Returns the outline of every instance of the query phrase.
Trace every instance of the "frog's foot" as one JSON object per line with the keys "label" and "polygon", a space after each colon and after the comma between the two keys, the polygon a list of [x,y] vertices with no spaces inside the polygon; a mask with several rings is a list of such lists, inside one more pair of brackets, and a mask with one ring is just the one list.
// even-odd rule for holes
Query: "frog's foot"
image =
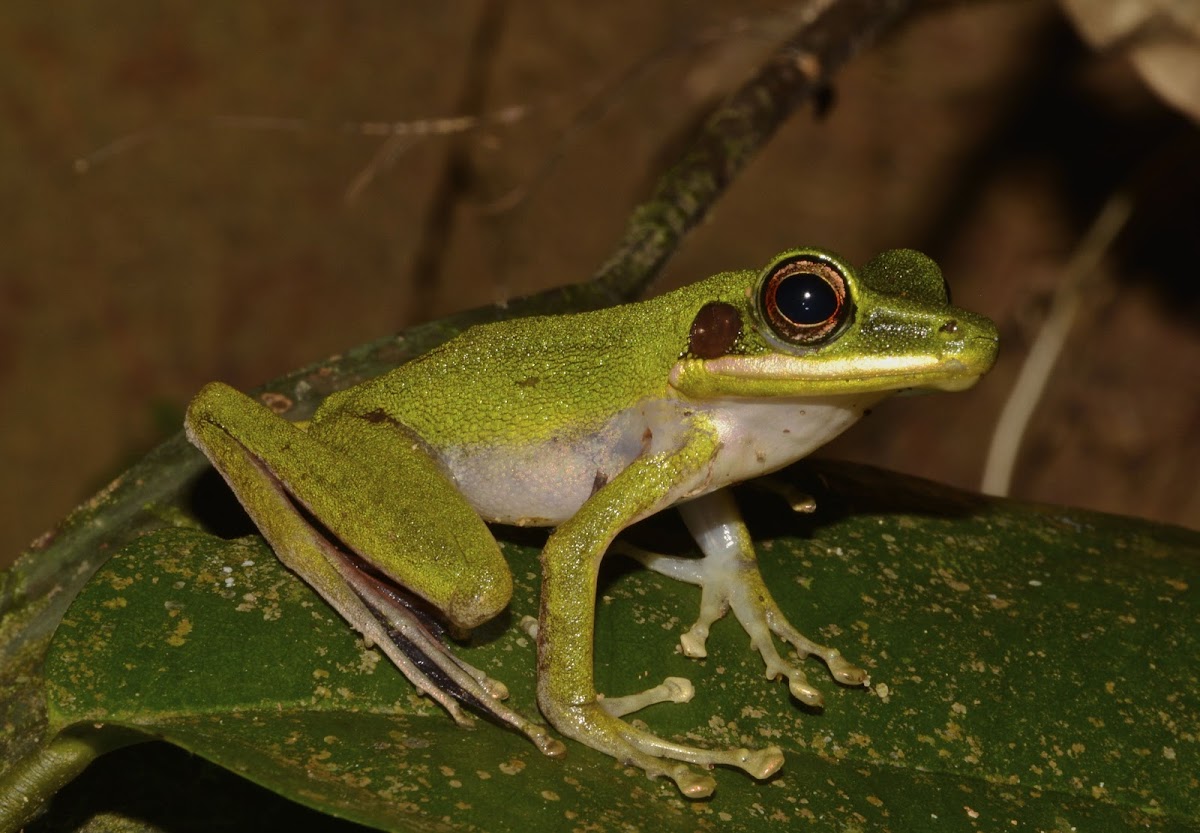
{"label": "frog's foot", "polygon": [[606,712],[615,717],[620,717],[652,705],[665,702],[682,703],[690,702],[695,693],[694,687],[688,679],[680,677],[668,677],[659,685],[636,694],[619,697],[602,697],[599,702]]}
{"label": "frog's foot", "polygon": [[689,798],[701,798],[711,795],[717,785],[711,775],[695,771],[689,764],[707,768],[718,765],[740,768],[756,779],[765,779],[777,772],[784,762],[783,752],[776,745],[756,750],[744,748],[717,750],[708,750],[675,743],[633,726],[614,716],[598,701],[577,705],[560,705],[541,698],[541,708],[554,726],[564,734],[625,764],[642,769],[649,778],[668,777],[674,781],[683,795]]}
{"label": "frog's foot", "polygon": [[565,745],[544,727],[501,702],[508,697],[508,687],[455,655],[437,634],[437,625],[406,596],[371,573],[361,570],[349,557],[341,557],[337,563],[339,570],[377,621],[380,629],[364,632],[369,644],[374,642],[417,687],[443,706],[460,725],[470,725],[471,721],[461,708],[460,704],[524,734],[545,754],[552,757],[562,756],[566,751]]}
{"label": "frog's foot", "polygon": [[715,557],[711,554],[701,559],[671,556],[646,551],[623,543],[620,551],[635,558],[650,569],[672,578],[701,586],[702,590],[700,610],[697,621],[679,638],[684,655],[698,658],[707,656],[706,643],[712,624],[731,608],[765,663],[767,678],[787,677],[791,694],[807,705],[822,706],[822,694],[810,684],[798,664],[786,660],[778,653],[772,634],[791,644],[802,661],[812,654],[824,661],[835,680],[846,685],[865,685],[870,682],[867,672],[846,660],[837,649],[815,643],[797,631],[788,621],[766,588],[754,560],[731,553]]}

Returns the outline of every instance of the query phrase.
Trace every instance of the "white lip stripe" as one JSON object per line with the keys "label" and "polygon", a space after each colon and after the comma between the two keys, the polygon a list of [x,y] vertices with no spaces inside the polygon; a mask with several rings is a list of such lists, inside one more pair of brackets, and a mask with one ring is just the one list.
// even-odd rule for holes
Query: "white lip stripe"
{"label": "white lip stripe", "polygon": [[813,361],[809,359],[776,354],[764,357],[745,357],[729,356],[705,362],[706,371],[711,374],[744,378],[781,379],[797,381],[810,380],[846,379],[882,376],[901,376],[933,370],[952,371],[963,368],[960,361],[952,359],[948,360],[931,355],[919,356],[876,356]]}

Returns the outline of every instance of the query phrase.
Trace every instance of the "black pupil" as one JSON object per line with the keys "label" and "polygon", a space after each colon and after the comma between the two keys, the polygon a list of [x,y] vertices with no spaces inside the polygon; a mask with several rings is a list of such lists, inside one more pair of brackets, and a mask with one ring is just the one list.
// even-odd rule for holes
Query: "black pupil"
{"label": "black pupil", "polygon": [[778,310],[788,319],[798,325],[816,325],[824,323],[834,316],[839,306],[836,291],[821,277],[815,273],[801,272],[783,278],[777,286],[775,299]]}

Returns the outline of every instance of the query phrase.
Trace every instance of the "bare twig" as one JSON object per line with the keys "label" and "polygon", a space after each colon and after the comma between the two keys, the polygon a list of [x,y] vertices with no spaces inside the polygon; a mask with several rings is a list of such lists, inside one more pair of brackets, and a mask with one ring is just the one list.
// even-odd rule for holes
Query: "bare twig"
{"label": "bare twig", "polygon": [[713,113],[673,167],[659,181],[653,193],[633,213],[615,252],[595,275],[595,281],[610,301],[637,296],[646,287],[648,276],[655,276],[687,231],[694,227],[738,174],[796,108],[828,90],[835,72],[851,57],[893,25],[912,6],[912,0],[810,0],[799,30],[764,63],[759,71]]}
{"label": "bare twig", "polygon": [[1017,456],[1030,419],[1044,391],[1049,377],[1065,344],[1087,286],[1094,281],[1099,264],[1131,214],[1132,204],[1127,194],[1117,193],[1108,200],[1064,270],[1042,328],[1036,336],[1000,415],[992,437],[980,489],[987,494],[1001,496],[1008,494]]}

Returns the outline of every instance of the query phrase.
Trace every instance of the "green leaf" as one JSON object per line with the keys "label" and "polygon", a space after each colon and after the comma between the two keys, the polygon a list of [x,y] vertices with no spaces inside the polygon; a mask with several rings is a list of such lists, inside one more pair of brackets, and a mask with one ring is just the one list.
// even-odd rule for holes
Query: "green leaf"
{"label": "green leaf", "polygon": [[[673,675],[690,677],[698,691],[690,705],[659,705],[635,715],[660,733],[707,745],[778,743],[788,756],[783,772],[765,784],[722,770],[714,799],[697,803],[574,742],[564,760],[545,759],[523,738],[487,723],[465,731],[424,699],[254,538],[227,542],[181,529],[141,538],[107,563],[68,610],[46,660],[51,728],[126,727],[167,740],[304,804],[361,823],[393,830],[760,830],[780,822],[817,830],[1200,829],[1197,569],[1200,534],[1121,518],[978,499],[922,482],[863,468],[822,466],[810,484],[820,507],[815,517],[793,515],[771,500],[764,516],[751,518],[768,584],[800,630],[839,647],[872,670],[872,689],[839,689],[814,661],[810,674],[827,694],[823,712],[799,708],[781,682],[764,680],[761,662],[733,620],[715,626],[706,661],[684,659],[675,646],[698,606],[698,591],[614,559],[603,579],[596,638],[597,680],[603,692],[624,695]],[[510,612],[477,632],[459,654],[509,685],[515,706],[534,714],[534,647],[515,622],[537,611],[536,540],[533,547],[505,543],[518,585]],[[661,520],[644,532],[675,536]]]}

